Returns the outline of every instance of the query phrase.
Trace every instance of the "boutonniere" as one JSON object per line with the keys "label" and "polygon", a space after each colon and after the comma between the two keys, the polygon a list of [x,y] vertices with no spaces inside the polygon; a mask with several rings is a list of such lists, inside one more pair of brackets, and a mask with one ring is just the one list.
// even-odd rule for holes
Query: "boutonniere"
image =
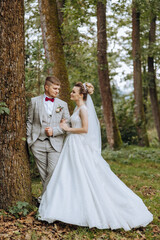
{"label": "boutonniere", "polygon": [[56,110],[56,113],[58,113],[62,111],[63,107],[59,106],[58,106]]}

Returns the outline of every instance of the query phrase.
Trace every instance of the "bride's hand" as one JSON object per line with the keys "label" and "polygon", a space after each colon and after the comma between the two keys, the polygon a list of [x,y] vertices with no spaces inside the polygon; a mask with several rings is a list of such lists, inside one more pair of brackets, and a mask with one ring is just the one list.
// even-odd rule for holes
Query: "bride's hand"
{"label": "bride's hand", "polygon": [[60,126],[63,130],[68,131],[69,129],[69,128],[66,122],[65,121],[61,121],[60,124]]}

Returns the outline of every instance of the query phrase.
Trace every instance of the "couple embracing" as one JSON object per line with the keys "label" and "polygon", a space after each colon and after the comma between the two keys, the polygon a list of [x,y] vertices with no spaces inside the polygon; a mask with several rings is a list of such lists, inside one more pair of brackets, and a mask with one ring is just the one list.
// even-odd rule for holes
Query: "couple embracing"
{"label": "couple embracing", "polygon": [[[96,113],[90,94],[93,93],[94,88],[92,84],[88,83],[83,84],[80,82],[76,83],[71,92],[71,100],[75,101],[76,107],[71,117],[69,113],[67,103],[57,98],[60,88],[60,81],[54,77],[47,77],[44,86],[45,91],[44,95],[32,98],[30,103],[27,124],[27,141],[30,148],[35,157],[36,163],[42,180],[43,190],[39,208],[39,219],[51,223],[58,220],[67,223],[81,226],[96,227],[100,229],[115,229],[122,228],[126,231],[136,227],[145,226],[153,220],[153,216],[148,210],[141,199],[120,180],[111,170],[108,164],[101,156],[101,138],[99,122]],[[65,132],[67,136],[63,145]]]}

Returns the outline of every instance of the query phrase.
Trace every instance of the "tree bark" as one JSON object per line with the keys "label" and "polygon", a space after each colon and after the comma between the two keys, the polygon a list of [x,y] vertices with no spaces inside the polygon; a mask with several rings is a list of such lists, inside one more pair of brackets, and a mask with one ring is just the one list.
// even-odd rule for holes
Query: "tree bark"
{"label": "tree bark", "polygon": [[[142,77],[142,84],[143,82],[142,87],[143,85],[142,89],[143,95],[143,101],[144,99],[143,103],[144,109],[144,113],[146,116],[147,110],[147,103],[149,91],[148,88],[148,78],[146,70],[146,66],[144,64],[143,68]],[[147,120],[145,117],[145,119],[147,125]]]}
{"label": "tree bark", "polygon": [[151,12],[151,18],[149,36],[149,48],[148,65],[148,72],[149,90],[151,103],[152,111],[157,132],[159,141],[160,141],[160,110],[158,100],[156,82],[156,78],[154,66],[154,58],[152,52],[152,45],[155,43],[156,39],[156,16],[152,13],[152,9]]}
{"label": "tree bark", "polygon": [[65,0],[56,0],[58,12],[58,16],[60,24],[60,27],[63,23],[63,15],[64,15],[62,10],[63,6],[64,8]]}
{"label": "tree bark", "polygon": [[72,109],[73,104],[70,99],[70,89],[67,70],[65,60],[63,48],[63,43],[60,30],[60,26],[58,18],[58,12],[56,2],[56,0],[39,0],[39,6],[41,22],[42,32],[45,51],[46,58],[48,62],[48,63],[52,65],[49,70],[50,74],[52,74],[56,76],[61,82],[61,88],[60,97],[69,104],[69,108]]}
{"label": "tree bark", "polygon": [[121,136],[119,131],[118,128],[114,111],[112,96],[112,94],[110,84],[109,73],[107,57],[107,49],[106,22],[106,3],[102,2],[103,1],[98,1],[97,4],[97,35],[98,41],[97,46],[98,68],[98,73],[100,88],[100,90],[102,101],[104,118],[106,127],[107,139],[110,147],[113,148],[118,148],[122,143]]}
{"label": "tree bark", "polygon": [[31,188],[29,164],[27,151],[25,137],[26,139],[26,113],[25,94],[24,61],[24,4],[23,0],[17,0],[13,1],[7,0],[1,0],[0,3],[0,76],[0,84],[1,88],[0,95],[0,101],[5,102],[10,110],[10,115],[4,114],[0,115],[0,158],[0,208],[6,209],[10,206],[16,203],[16,201],[24,201],[31,202]]}
{"label": "tree bark", "polygon": [[132,5],[132,36],[133,64],[134,69],[133,71],[134,85],[134,89],[135,109],[135,114],[137,129],[137,131],[139,139],[139,145],[142,146],[149,146],[149,143],[146,128],[144,111],[143,102],[142,85],[141,66],[140,37],[140,13],[138,9],[137,5],[134,0],[133,0]]}

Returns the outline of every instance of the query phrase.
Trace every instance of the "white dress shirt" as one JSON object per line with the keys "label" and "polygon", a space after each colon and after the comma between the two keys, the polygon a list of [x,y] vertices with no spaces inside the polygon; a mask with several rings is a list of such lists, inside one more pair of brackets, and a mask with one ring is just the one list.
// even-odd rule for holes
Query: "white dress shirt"
{"label": "white dress shirt", "polygon": [[54,102],[49,101],[45,101],[45,98],[48,97],[45,93],[44,96],[43,100],[46,112],[50,115],[52,115],[53,108],[54,104]]}

